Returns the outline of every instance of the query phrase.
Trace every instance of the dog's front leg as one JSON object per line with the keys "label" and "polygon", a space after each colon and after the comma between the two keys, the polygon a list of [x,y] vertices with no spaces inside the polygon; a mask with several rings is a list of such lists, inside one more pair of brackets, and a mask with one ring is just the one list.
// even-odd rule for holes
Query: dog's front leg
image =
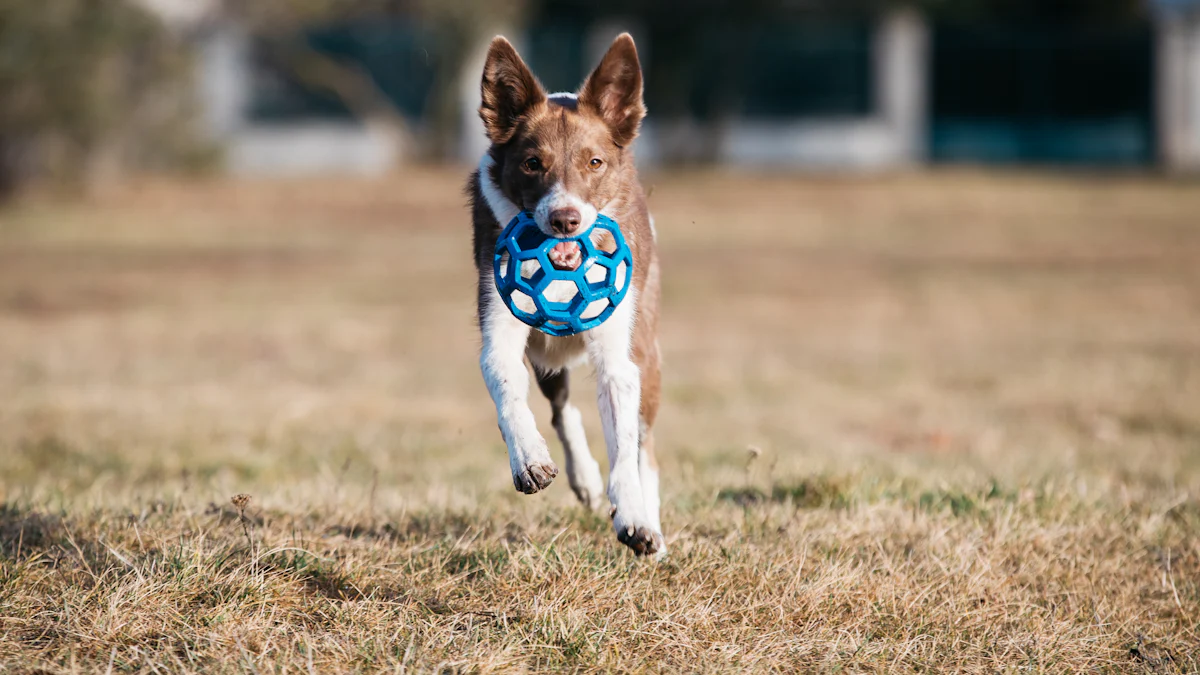
{"label": "dog's front leg", "polygon": [[640,555],[654,554],[666,548],[663,537],[649,518],[645,506],[639,471],[639,432],[640,378],[639,369],[632,359],[630,335],[634,317],[635,297],[631,294],[607,322],[589,332],[589,355],[596,369],[599,409],[607,446],[610,468],[608,493],[613,509],[613,525],[619,540]]}
{"label": "dog's front leg", "polygon": [[547,443],[537,429],[534,416],[528,405],[529,375],[523,360],[530,328],[509,314],[497,296],[480,314],[483,343],[480,360],[482,374],[497,410],[498,424],[508,450],[514,486],[520,492],[532,494],[549,486],[558,471],[549,454]]}

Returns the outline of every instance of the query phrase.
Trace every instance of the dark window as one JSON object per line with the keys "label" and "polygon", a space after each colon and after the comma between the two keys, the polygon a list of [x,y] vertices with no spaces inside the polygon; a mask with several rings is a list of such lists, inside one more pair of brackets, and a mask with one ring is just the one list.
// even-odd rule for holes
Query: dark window
{"label": "dark window", "polygon": [[796,116],[866,116],[872,113],[871,28],[866,22],[846,22],[769,23],[756,29],[750,40],[748,62],[744,75],[745,100],[742,112],[750,118],[784,118]]}
{"label": "dark window", "polygon": [[647,100],[652,110],[675,116],[683,113],[704,121],[716,117],[739,116],[754,119],[787,119],[799,117],[867,116],[872,113],[872,27],[867,20],[778,17],[739,24],[712,18],[684,32],[667,25],[651,35],[650,48],[651,70],[647,84]]}
{"label": "dark window", "polygon": [[935,26],[932,69],[932,155],[937,160],[1134,163],[1147,162],[1153,158],[1153,39],[1149,26],[1097,27],[1062,25],[1025,26],[943,24]]}
{"label": "dark window", "polygon": [[528,45],[518,45],[531,69],[549,92],[575,92],[583,79],[596,64],[585,64],[587,39],[587,28],[585,22],[570,16],[548,16],[534,23],[528,33]]}
{"label": "dark window", "polygon": [[[782,119],[800,116],[863,116],[872,113],[872,26],[867,20],[782,17],[743,21],[709,13],[700,16],[664,15],[660,13],[643,16],[648,41],[639,45],[645,64],[646,103],[656,116],[671,117],[683,114],[702,120],[722,115],[738,115],[754,118]],[[574,91],[595,65],[588,50],[590,25],[601,17],[585,8],[564,6],[544,14],[530,26],[522,52],[530,66],[549,91]]]}

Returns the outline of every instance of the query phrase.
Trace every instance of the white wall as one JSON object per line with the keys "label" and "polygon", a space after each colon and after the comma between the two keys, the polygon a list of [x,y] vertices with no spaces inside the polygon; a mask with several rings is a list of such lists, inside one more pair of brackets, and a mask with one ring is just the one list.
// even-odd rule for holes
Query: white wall
{"label": "white wall", "polygon": [[200,100],[204,105],[203,118],[209,134],[215,139],[222,141],[226,140],[244,125],[250,92],[249,46],[246,35],[238,26],[218,24],[206,28],[199,38],[197,86]]}
{"label": "white wall", "polygon": [[1157,25],[1158,56],[1157,60],[1158,68],[1157,79],[1159,146],[1162,159],[1170,169],[1200,172],[1200,10],[1185,11],[1181,9],[1160,13]]}

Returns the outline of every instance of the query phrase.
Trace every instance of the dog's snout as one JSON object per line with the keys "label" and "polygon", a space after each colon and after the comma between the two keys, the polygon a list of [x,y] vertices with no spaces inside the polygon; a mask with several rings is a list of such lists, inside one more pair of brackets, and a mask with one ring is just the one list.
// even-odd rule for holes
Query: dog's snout
{"label": "dog's snout", "polygon": [[570,207],[555,209],[549,214],[549,218],[551,229],[557,234],[567,235],[572,233],[579,228],[581,221],[581,215],[578,209]]}
{"label": "dog's snout", "polygon": [[584,199],[564,188],[561,183],[556,183],[538,202],[533,214],[540,230],[547,236],[562,238],[573,237],[592,225],[597,216],[597,210]]}

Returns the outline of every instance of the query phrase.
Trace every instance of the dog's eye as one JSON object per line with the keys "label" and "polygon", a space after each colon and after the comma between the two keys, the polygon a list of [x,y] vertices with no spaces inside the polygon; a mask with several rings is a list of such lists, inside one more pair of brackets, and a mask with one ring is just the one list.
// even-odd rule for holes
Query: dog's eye
{"label": "dog's eye", "polygon": [[526,159],[523,165],[526,170],[533,172],[541,170],[542,164],[539,158],[535,157],[531,157]]}
{"label": "dog's eye", "polygon": [[599,158],[594,158],[589,161],[589,166],[592,170],[596,170],[603,166],[604,162]]}

